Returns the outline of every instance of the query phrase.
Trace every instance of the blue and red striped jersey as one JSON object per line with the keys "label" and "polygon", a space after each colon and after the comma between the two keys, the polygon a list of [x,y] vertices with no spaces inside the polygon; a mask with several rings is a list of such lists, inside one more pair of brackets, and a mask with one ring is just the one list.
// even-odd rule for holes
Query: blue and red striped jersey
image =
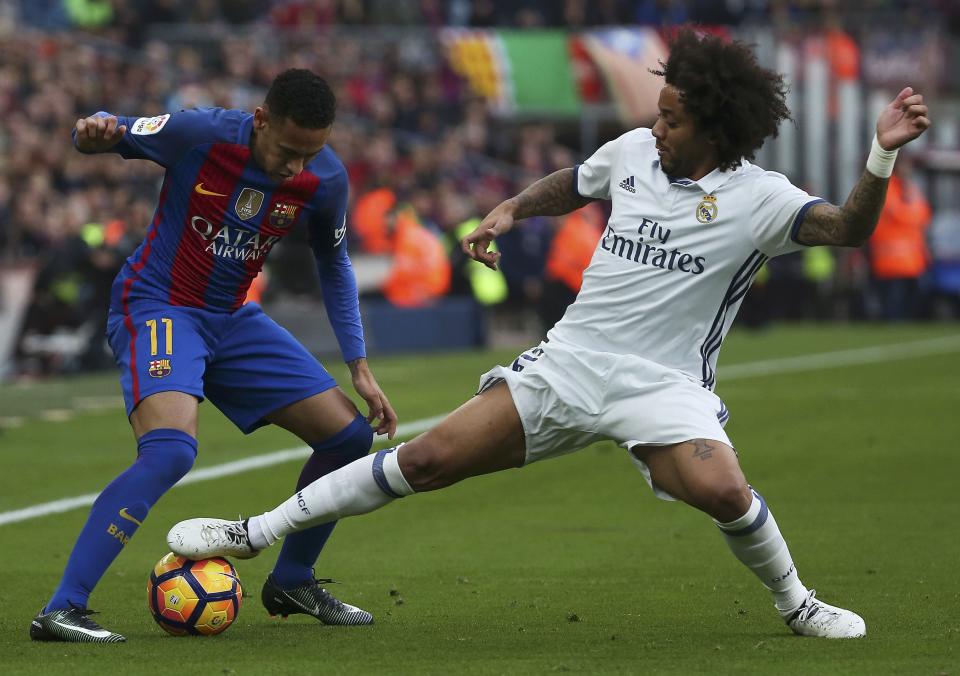
{"label": "blue and red striped jersey", "polygon": [[118,124],[127,126],[125,137],[110,150],[128,159],[148,159],[166,168],[157,209],[144,241],[128,260],[112,285],[111,308],[124,313],[132,302],[153,301],[231,313],[241,306],[251,283],[261,269],[270,250],[297,225],[305,223],[320,273],[325,304],[346,361],[365,356],[355,277],[347,255],[345,233],[348,182],[345,168],[333,150],[326,146],[298,175],[279,184],[267,177],[254,161],[249,147],[254,115],[244,111],[204,107],[153,117],[118,116]]}

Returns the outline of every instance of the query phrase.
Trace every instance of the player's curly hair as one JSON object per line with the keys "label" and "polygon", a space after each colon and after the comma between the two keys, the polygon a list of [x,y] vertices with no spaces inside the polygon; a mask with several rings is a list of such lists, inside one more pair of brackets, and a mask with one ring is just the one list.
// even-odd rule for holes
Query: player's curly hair
{"label": "player's curly hair", "polygon": [[274,79],[266,96],[265,104],[271,115],[290,120],[300,127],[311,129],[322,129],[330,126],[335,119],[336,101],[334,93],[326,81],[308,69],[288,69],[281,73]]}
{"label": "player's curly hair", "polygon": [[737,41],[729,42],[712,35],[701,37],[689,27],[680,30],[670,42],[670,54],[666,63],[660,62],[662,70],[651,69],[652,73],[664,77],[666,82],[679,90],[681,100],[687,113],[693,117],[699,128],[707,132],[714,142],[719,156],[719,168],[724,171],[740,166],[742,159],[752,160],[766,137],[777,137],[780,121],[793,120],[785,99],[788,88],[780,74],[761,67],[749,45]]}

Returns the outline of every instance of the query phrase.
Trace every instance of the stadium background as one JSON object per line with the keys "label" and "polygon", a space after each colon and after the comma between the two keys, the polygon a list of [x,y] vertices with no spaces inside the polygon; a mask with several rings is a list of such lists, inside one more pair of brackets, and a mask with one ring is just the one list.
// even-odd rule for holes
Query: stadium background
{"label": "stadium background", "polygon": [[[301,673],[721,673],[956,674],[960,668],[960,605],[956,436],[960,223],[960,7],[950,0],[849,2],[753,0],[420,0],[187,1],[0,0],[0,411],[0,539],[5,554],[0,599],[0,661],[5,673]],[[189,482],[162,499],[98,588],[91,604],[131,642],[117,653],[28,643],[25,627],[53,586],[96,491],[129,462],[133,448],[113,368],[99,340],[109,280],[150,219],[161,172],[147,163],[80,156],[68,143],[75,118],[101,109],[147,116],[190,105],[256,106],[276,71],[306,65],[331,79],[341,101],[332,144],[351,170],[351,251],[363,291],[362,306],[378,378],[398,411],[406,438],[470,396],[478,374],[536,341],[564,301],[564,274],[547,270],[550,248],[566,223],[542,218],[502,241],[505,293],[495,280],[476,284],[454,256],[450,290],[420,307],[398,307],[381,286],[396,262],[371,222],[389,228],[406,217],[447,247],[457,227],[549,171],[583,160],[596,145],[649,118],[652,91],[644,70],[663,50],[662,32],[687,19],[755,43],[762,60],[788,74],[795,118],[756,160],[831,199],[840,201],[863,165],[876,107],[907,82],[925,93],[935,125],[911,150],[915,181],[933,210],[925,236],[931,255],[902,321],[888,322],[883,285],[873,275],[868,248],[777,259],[756,285],[724,349],[718,391],[733,414],[729,429],[748,473],[772,503],[805,576],[826,598],[863,612],[871,631],[866,640],[837,645],[793,639],[774,619],[762,588],[734,562],[700,514],[655,500],[612,443],[514,473],[483,477],[341,525],[317,573],[342,580],[339,594],[374,611],[378,624],[365,634],[339,632],[296,619],[280,624],[267,619],[255,596],[272,559],[265,555],[238,567],[249,595],[236,626],[215,642],[171,640],[152,624],[143,599],[146,575],[165,551],[163,535],[176,520],[211,511],[223,516],[264,510],[288,494],[304,449],[276,428],[244,438],[210,406],[201,407],[200,457]],[[333,354],[310,257],[293,236],[270,256],[262,303],[325,358]],[[588,232],[604,214],[587,213],[578,225]],[[349,379],[335,356],[328,360],[341,383]]]}
{"label": "stadium background", "polygon": [[[761,60],[784,72],[793,89],[789,101],[796,119],[761,150],[756,162],[833,201],[842,201],[861,171],[876,111],[907,81],[926,95],[935,127],[907,150],[915,181],[934,209],[926,235],[931,256],[906,307],[885,308],[885,289],[872,278],[868,251],[817,250],[774,261],[760,278],[742,315],[742,324],[760,326],[771,320],[955,319],[960,311],[960,75],[954,65],[960,57],[960,8],[951,1],[669,1],[665,0],[457,1],[304,0],[273,2],[53,0],[14,2],[0,2],[0,261],[0,373],[9,379],[113,367],[101,334],[108,287],[120,263],[142,237],[157,195],[161,170],[149,163],[85,157],[73,150],[67,137],[76,117],[102,110],[148,116],[199,104],[253,109],[275,73],[288,66],[308,66],[328,77],[340,98],[333,146],[347,165],[351,182],[351,248],[359,279],[371,352],[531,343],[556,320],[573,295],[577,277],[549,260],[564,219],[535,219],[502,239],[503,279],[477,281],[456,251],[457,229],[542,175],[585,159],[601,142],[653,119],[658,80],[645,70],[667,53],[662,37],[672,25],[689,20],[755,44]],[[320,355],[336,351],[319,302],[313,265],[299,231],[271,256],[257,292],[267,308]],[[416,293],[397,293],[445,262],[430,260],[427,251],[450,253],[451,279]],[[403,249],[389,233],[412,222],[439,244]],[[587,219],[594,232],[604,215],[595,207]]]}

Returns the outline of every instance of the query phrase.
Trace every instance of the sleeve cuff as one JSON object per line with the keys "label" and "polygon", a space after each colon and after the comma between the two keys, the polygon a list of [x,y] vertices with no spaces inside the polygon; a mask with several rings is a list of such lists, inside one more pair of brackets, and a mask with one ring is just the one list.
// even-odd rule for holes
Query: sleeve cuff
{"label": "sleeve cuff", "polygon": [[343,353],[343,359],[345,364],[354,361],[358,359],[366,359],[366,354],[364,350],[359,353],[353,354]]}
{"label": "sleeve cuff", "polygon": [[823,199],[817,198],[805,203],[797,212],[790,230],[790,240],[798,244],[803,244],[797,241],[797,236],[799,228],[808,209],[817,204],[827,202]]}

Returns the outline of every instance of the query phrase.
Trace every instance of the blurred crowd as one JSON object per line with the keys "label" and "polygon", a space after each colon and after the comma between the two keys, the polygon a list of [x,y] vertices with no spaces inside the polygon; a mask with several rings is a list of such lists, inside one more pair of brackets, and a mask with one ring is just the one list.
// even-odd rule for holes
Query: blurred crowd
{"label": "blurred crowd", "polygon": [[[254,109],[275,74],[287,67],[309,67],[325,76],[339,95],[338,117],[331,143],[349,170],[354,226],[360,213],[380,234],[353,227],[355,251],[376,254],[376,237],[433,237],[442,269],[426,297],[448,293],[472,294],[483,303],[520,307],[536,306],[546,327],[556,320],[579,288],[579,274],[601,230],[604,214],[599,206],[565,219],[533,219],[498,242],[505,254],[500,278],[478,277],[457,252],[456,239],[500,201],[545,174],[574,164],[592,149],[575,149],[578,130],[548,122],[521,122],[495,117],[450,69],[430,32],[378,31],[365,25],[571,26],[616,23],[738,22],[773,13],[813,13],[832,3],[824,0],[562,0],[468,0],[401,2],[382,0],[303,0],[264,2],[249,0],[31,0],[0,2],[0,262],[37,266],[36,300],[28,315],[24,335],[51,330],[56,323],[79,324],[104,314],[105,284],[144,234],[158,193],[161,169],[147,162],[123,162],[114,157],[87,157],[73,151],[69,134],[77,118],[100,111],[147,116],[194,106]],[[271,255],[269,291],[307,293],[315,291],[315,274],[300,231]],[[939,1],[876,0],[857,4],[889,9],[939,7]],[[391,298],[389,281],[379,292],[398,305],[415,304],[424,298]],[[202,33],[165,25],[202,22]],[[103,352],[93,349],[84,367],[98,366]]]}
{"label": "blurred crowd", "polygon": [[[149,116],[196,105],[251,109],[260,103],[274,75],[287,67],[309,67],[323,74],[338,93],[338,117],[332,144],[348,168],[353,202],[375,188],[390,191],[396,206],[380,214],[384,227],[394,228],[394,212],[415,213],[418,227],[440,239],[444,252],[455,256],[454,230],[544,174],[575,163],[572,150],[557,142],[555,128],[546,122],[515,126],[493,119],[486,108],[448,68],[435,39],[406,40],[396,34],[365,42],[355,33],[326,33],[321,41],[314,34],[295,31],[277,38],[273,24],[266,22],[244,35],[203,42],[150,39],[136,50],[85,32],[26,29],[9,30],[0,42],[0,252],[0,260],[9,263],[32,262],[43,269],[37,279],[36,300],[24,328],[25,336],[101,316],[102,287],[92,280],[116,272],[129,243],[140,240],[152,215],[162,170],[149,162],[123,162],[112,156],[88,157],[73,151],[69,134],[77,118],[100,111]],[[503,272],[512,299],[526,299],[540,285],[554,224],[543,219],[501,245],[515,250]],[[306,247],[296,240],[306,234],[298,230],[271,257],[269,290],[305,293],[315,289],[317,279]],[[178,11],[182,3],[167,3]]]}
{"label": "blurred crowd", "polygon": [[838,0],[21,0],[10,3],[22,22],[49,29],[75,27],[101,31],[104,36],[138,47],[152,26],[166,24],[226,24],[236,26],[258,21],[280,27],[319,28],[344,25],[377,26],[561,27],[574,29],[586,26],[638,24],[659,26],[689,22],[732,25],[753,21],[795,23],[813,20],[826,5],[848,16],[887,14],[901,21],[933,12],[957,14],[955,0],[860,0],[851,3]]}

